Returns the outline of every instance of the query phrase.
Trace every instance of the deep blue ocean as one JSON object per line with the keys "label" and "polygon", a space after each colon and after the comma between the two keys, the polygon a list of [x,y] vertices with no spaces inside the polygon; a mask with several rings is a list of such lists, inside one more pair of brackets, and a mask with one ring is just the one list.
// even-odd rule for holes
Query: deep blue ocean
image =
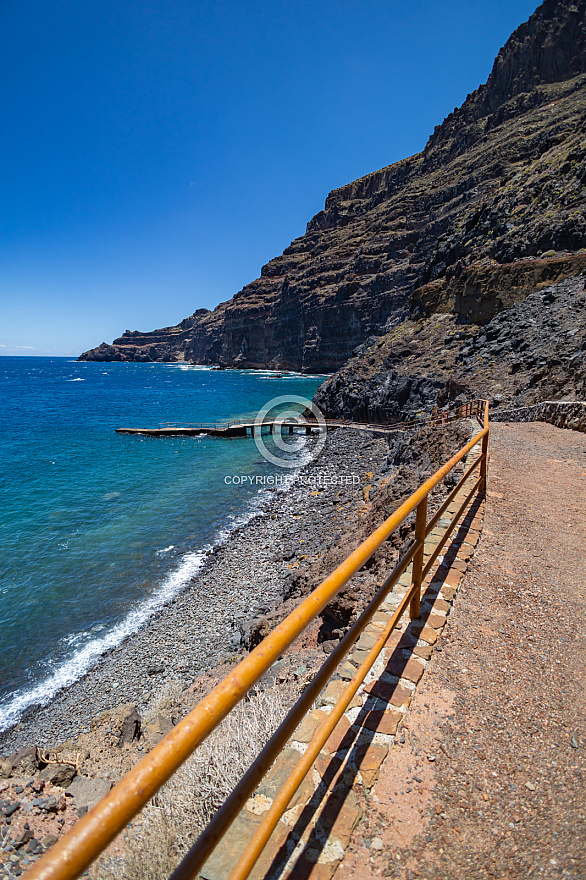
{"label": "deep blue ocean", "polygon": [[171,364],[82,363],[66,358],[1,358],[0,368],[0,731],[13,724],[30,704],[47,702],[60,688],[75,681],[107,650],[141,625],[196,574],[208,549],[261,508],[269,489],[226,483],[225,476],[277,473],[278,469],[263,459],[251,438],[146,438],[115,434],[115,427],[156,427],[160,421],[205,422],[255,414],[269,399],[288,393],[310,398],[324,377],[283,376],[259,371],[221,371]]}

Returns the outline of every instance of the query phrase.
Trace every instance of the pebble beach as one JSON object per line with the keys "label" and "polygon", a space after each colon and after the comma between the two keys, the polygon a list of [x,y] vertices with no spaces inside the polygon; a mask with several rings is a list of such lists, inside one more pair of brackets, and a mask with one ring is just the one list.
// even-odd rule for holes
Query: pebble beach
{"label": "pebble beach", "polygon": [[[80,680],[57,694],[46,706],[32,706],[18,724],[0,735],[0,753],[8,754],[26,745],[49,747],[86,731],[92,719],[102,711],[133,701],[145,713],[166,685],[186,689],[196,677],[237,656],[248,631],[264,615],[279,606],[287,592],[289,580],[302,561],[318,558],[342,535],[349,519],[354,521],[363,502],[363,488],[372,475],[385,471],[388,448],[387,439],[361,432],[341,429],[329,432],[326,444],[317,457],[299,469],[289,482],[265,492],[254,518],[231,533],[224,543],[209,552],[200,570],[183,591],[126,640],[100,658],[99,662]],[[309,450],[316,439],[309,440]]]}

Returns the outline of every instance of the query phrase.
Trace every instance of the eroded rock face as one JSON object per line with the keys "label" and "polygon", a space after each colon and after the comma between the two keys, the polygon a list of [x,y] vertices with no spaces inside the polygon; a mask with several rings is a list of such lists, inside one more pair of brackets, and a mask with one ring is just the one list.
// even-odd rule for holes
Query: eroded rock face
{"label": "eroded rock face", "polygon": [[437,313],[424,320],[401,321],[388,334],[368,340],[337,374],[327,379],[316,392],[314,400],[327,417],[391,423],[416,418],[419,412],[429,413],[434,406],[451,408],[475,397],[489,398],[494,411],[500,407],[509,411],[548,400],[586,400],[586,277],[586,273],[529,293],[522,302],[514,303],[483,325],[460,322],[458,315]]}
{"label": "eroded rock face", "polygon": [[[435,131],[423,152],[339,188],[328,195],[324,209],[308,222],[307,232],[261,270],[261,276],[213,311],[200,310],[177,326],[146,333],[130,332],[81,356],[87,360],[176,360],[250,368],[261,367],[329,372],[338,369],[365,338],[383,333],[396,319],[442,311],[459,314],[471,321],[486,321],[542,284],[561,280],[582,271],[575,253],[586,245],[584,194],[586,174],[586,0],[551,2],[547,0],[511,37],[498,56],[487,83],[475,91]],[[551,263],[526,267],[526,260],[544,256]]]}

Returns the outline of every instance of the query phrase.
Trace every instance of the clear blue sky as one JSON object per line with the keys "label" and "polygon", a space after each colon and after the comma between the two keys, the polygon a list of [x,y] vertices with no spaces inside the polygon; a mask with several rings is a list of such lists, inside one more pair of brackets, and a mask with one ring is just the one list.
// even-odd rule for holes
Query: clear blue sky
{"label": "clear blue sky", "polygon": [[175,323],[201,306],[212,307],[258,276],[261,265],[282,251],[320,209],[329,190],[421,150],[434,127],[489,75],[494,57],[512,31],[534,11],[536,0],[458,0],[454,2],[389,0],[135,0],[2,0],[0,7],[0,86],[2,119],[0,197],[0,354],[75,355],[128,329],[146,330]]}

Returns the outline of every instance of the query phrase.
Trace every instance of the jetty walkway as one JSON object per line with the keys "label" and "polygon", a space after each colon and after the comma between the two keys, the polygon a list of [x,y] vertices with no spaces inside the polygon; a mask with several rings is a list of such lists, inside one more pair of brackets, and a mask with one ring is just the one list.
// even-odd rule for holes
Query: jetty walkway
{"label": "jetty walkway", "polygon": [[115,429],[120,434],[155,436],[198,436],[205,435],[228,438],[254,436],[256,432],[274,434],[277,430],[291,434],[300,431],[307,435],[336,428],[345,428],[385,435],[398,431],[429,425],[433,427],[442,427],[453,421],[463,418],[469,418],[480,412],[477,401],[473,401],[450,412],[444,412],[429,416],[423,416],[414,420],[383,424],[369,422],[340,419],[322,419],[318,421],[311,418],[304,418],[297,422],[277,417],[265,418],[260,421],[254,418],[208,423],[195,423],[169,422],[161,423],[155,428],[139,428],[123,427]]}
{"label": "jetty walkway", "polygon": [[240,420],[223,423],[192,424],[176,423],[162,423],[156,428],[117,428],[115,433],[154,436],[199,436],[204,435],[229,438],[236,437],[254,436],[256,431],[273,434],[278,430],[291,434],[300,431],[307,435],[329,429],[342,427],[382,434],[387,434],[405,427],[403,423],[395,425],[384,426],[377,424],[339,420],[325,420],[322,424],[308,421],[304,424],[282,422],[278,419],[265,420],[258,426],[254,420]]}

